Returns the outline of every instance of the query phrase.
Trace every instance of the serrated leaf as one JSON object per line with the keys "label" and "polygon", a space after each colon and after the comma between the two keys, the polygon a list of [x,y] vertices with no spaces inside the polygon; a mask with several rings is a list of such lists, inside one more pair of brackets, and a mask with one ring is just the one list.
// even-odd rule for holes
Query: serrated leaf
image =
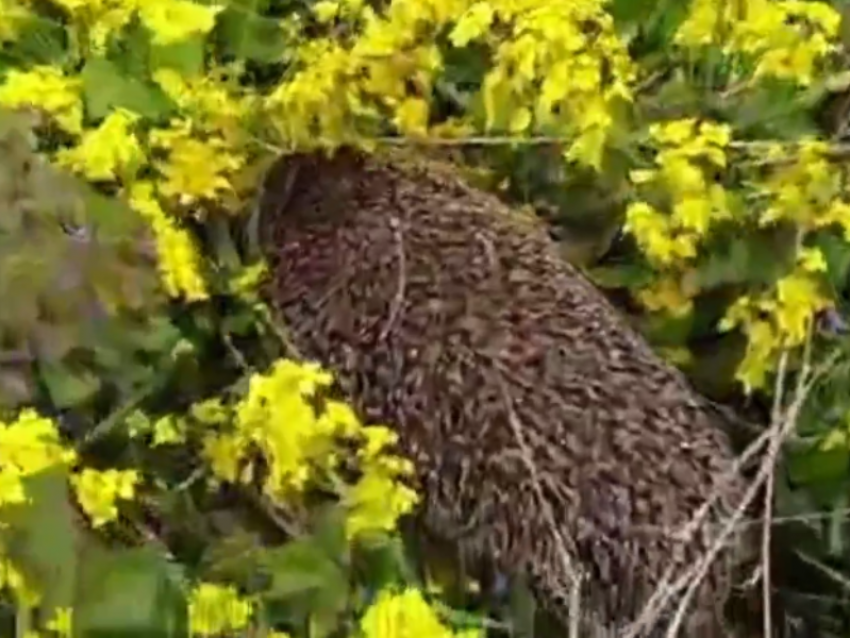
{"label": "serrated leaf", "polygon": [[88,114],[95,119],[103,118],[116,108],[125,108],[147,118],[156,119],[162,118],[171,112],[173,106],[165,94],[156,86],[140,79],[123,73],[117,65],[103,58],[88,60],[81,73],[85,101]]}

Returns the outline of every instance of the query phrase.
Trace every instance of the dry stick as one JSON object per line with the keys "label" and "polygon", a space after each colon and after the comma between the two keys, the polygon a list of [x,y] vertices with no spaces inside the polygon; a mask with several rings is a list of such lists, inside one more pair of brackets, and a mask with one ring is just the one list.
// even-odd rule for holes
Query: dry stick
{"label": "dry stick", "polygon": [[407,270],[403,231],[401,223],[397,218],[394,217],[389,220],[390,226],[394,236],[397,251],[398,265],[398,284],[396,293],[392,303],[388,319],[379,336],[379,340],[383,341],[390,333],[404,306],[407,284]]}
{"label": "dry stick", "polygon": [[[770,430],[766,430],[757,437],[734,462],[726,473],[725,477],[707,498],[700,508],[678,534],[680,542],[689,543],[708,515],[711,507],[722,495],[724,485],[736,475],[756,454],[769,440],[771,435]],[[650,623],[654,622],[675,593],[670,591],[667,587],[672,579],[675,565],[671,565],[666,571],[654,593],[646,604],[642,613],[631,625],[624,638],[633,638]]]}
{"label": "dry stick", "polygon": [[[728,520],[724,528],[707,554],[694,569],[685,574],[676,585],[676,592],[690,579],[690,584],[679,606],[675,619],[667,634],[667,638],[674,638],[683,621],[686,608],[697,588],[707,574],[711,564],[733,531],[763,484],[772,477],[779,445],[774,456],[768,453],[762,462],[756,477],[735,512]],[[810,352],[808,348],[796,389],[794,400],[780,421],[772,425],[770,429],[781,441],[795,426],[801,410],[814,383],[827,371],[831,368],[836,356],[832,357],[812,373],[808,359]]]}
{"label": "dry stick", "polygon": [[556,541],[557,550],[564,570],[571,580],[570,601],[570,624],[568,632],[569,638],[579,638],[580,633],[579,610],[579,598],[581,575],[575,570],[566,542],[558,527],[550,504],[543,491],[542,486],[533,457],[525,439],[522,425],[514,409],[512,400],[501,373],[497,371],[497,378],[508,413],[508,420],[521,451],[523,461],[532,479],[532,485],[536,496],[542,508],[551,532]]}
{"label": "dry stick", "polygon": [[[769,638],[772,634],[771,572],[770,561],[771,531],[773,507],[774,485],[774,479],[766,481],[764,503],[765,512],[763,517],[762,532],[762,576],[763,606],[763,618],[765,637]],[[774,399],[771,414],[771,422],[775,424],[781,421],[785,389],[784,385],[787,372],[788,350],[783,350],[779,365],[774,394]],[[771,440],[768,453],[768,458],[777,459],[783,438],[775,435]],[[797,385],[799,386],[805,373],[805,366]],[[804,362],[809,358],[805,355]]]}
{"label": "dry stick", "polygon": [[[672,587],[668,587],[673,571],[672,565],[667,571],[639,617],[630,627],[623,638],[635,638],[641,630],[657,619],[661,611],[687,582],[690,577],[702,568],[703,563],[699,563],[676,581]],[[722,542],[734,531],[736,526],[740,527],[740,521],[746,509],[754,499],[760,484],[764,482],[765,466],[763,461],[753,487],[746,493],[740,506],[725,525],[717,542],[710,553],[712,559],[722,548]],[[773,438],[775,431],[773,426],[761,434],[736,460],[726,475],[731,476],[738,472],[759,450],[762,446]],[[688,524],[683,535],[682,542],[689,542],[698,528],[699,521],[705,517],[711,504],[719,498],[722,484],[707,498],[705,503]],[[836,358],[834,355],[814,373],[810,375],[808,384],[803,388],[805,397],[815,380],[831,368]],[[707,573],[708,565],[702,570]],[[784,434],[791,430],[789,426]]]}

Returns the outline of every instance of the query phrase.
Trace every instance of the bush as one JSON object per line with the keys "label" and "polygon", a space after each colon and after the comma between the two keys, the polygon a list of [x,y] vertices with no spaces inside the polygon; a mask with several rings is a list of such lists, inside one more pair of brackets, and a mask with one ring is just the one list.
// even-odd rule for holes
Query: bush
{"label": "bush", "polygon": [[[847,342],[842,314],[850,265],[850,212],[845,173],[849,75],[842,68],[846,30],[837,7],[815,0],[692,0],[688,3],[582,0],[572,2],[435,0],[272,2],[265,0],[0,0],[0,163],[0,289],[4,301],[0,324],[0,486],[0,553],[8,623],[17,636],[77,632],[222,634],[248,628],[269,635],[417,636],[480,633],[483,619],[447,610],[410,571],[395,524],[415,506],[416,495],[404,481],[410,465],[391,453],[391,425],[364,425],[334,390],[329,374],[300,359],[256,291],[264,273],[252,228],[256,186],[270,160],[292,150],[397,144],[461,160],[481,182],[549,217],[566,253],[615,296],[658,349],[716,398],[763,405],[775,432],[787,439],[777,475],[769,483],[765,538],[775,527],[777,580],[763,567],[765,592],[776,586],[791,613],[815,600],[826,632],[842,620],[840,604],[848,578],[846,495],[850,456]],[[810,585],[790,587],[786,571],[807,575]]]}

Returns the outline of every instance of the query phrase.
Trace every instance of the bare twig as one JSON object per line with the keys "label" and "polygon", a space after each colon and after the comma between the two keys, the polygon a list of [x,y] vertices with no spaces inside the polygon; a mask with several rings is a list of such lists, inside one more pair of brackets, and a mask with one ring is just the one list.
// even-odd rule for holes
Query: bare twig
{"label": "bare twig", "polygon": [[404,238],[401,223],[397,218],[391,218],[389,222],[394,236],[397,253],[398,267],[398,283],[396,293],[393,300],[388,319],[378,338],[382,341],[389,335],[404,305],[407,284],[406,281],[407,274],[406,257],[404,246]]}
{"label": "bare twig", "polygon": [[[684,588],[688,586],[668,636],[673,636],[683,620],[687,605],[708,572],[712,562],[723,548],[729,536],[740,528],[745,513],[757,495],[760,488],[771,475],[774,467],[767,453],[752,483],[733,514],[728,518],[712,546],[702,560],[671,584],[672,566],[668,571],[645,606],[639,617],[626,631],[623,638],[634,638],[644,629],[656,621],[667,604]],[[727,474],[730,478],[735,473],[767,443],[777,436],[776,427],[782,428],[781,440],[792,430],[800,411],[814,383],[834,365],[838,355],[833,355],[814,371],[800,376],[797,395],[780,423],[775,423],[767,430],[740,455]],[[681,541],[689,542],[698,528],[700,520],[704,518],[710,506],[719,496],[716,489],[685,528],[687,532]]]}
{"label": "bare twig", "polygon": [[[667,638],[674,638],[684,619],[686,608],[698,587],[707,574],[711,564],[726,542],[746,510],[755,498],[760,488],[772,478],[776,460],[780,448],[778,444],[773,450],[769,450],[762,462],[756,477],[740,503],[709,551],[695,567],[683,576],[676,585],[676,593],[686,583],[690,582],[680,604],[673,622],[667,634]],[[784,412],[779,420],[771,425],[772,436],[777,438],[781,442],[790,431],[795,427],[801,411],[815,382],[833,366],[836,356],[830,357],[824,364],[813,371],[810,363],[811,349],[807,347],[792,404]],[[812,341],[810,332],[808,342]]]}
{"label": "bare twig", "polygon": [[[771,533],[771,522],[773,510],[774,481],[772,477],[765,484],[764,511],[762,530],[762,581],[763,603],[763,617],[765,637],[772,636],[771,568],[770,561]],[[787,374],[788,350],[783,350],[780,360],[774,391],[774,397],[771,415],[771,423],[776,424],[782,421],[782,407],[784,403],[785,383]],[[781,436],[782,428],[776,428],[769,445],[768,457],[771,461],[771,468],[775,467],[775,459],[778,458],[779,450],[783,440]]]}
{"label": "bare twig", "polygon": [[560,530],[550,504],[543,491],[541,482],[537,468],[523,432],[523,426],[513,406],[513,402],[501,373],[497,372],[497,379],[508,414],[509,423],[522,453],[522,459],[531,477],[533,489],[542,509],[551,533],[556,542],[556,546],[563,570],[568,576],[571,583],[570,594],[570,617],[569,638],[579,638],[580,616],[578,606],[580,602],[580,591],[582,575],[575,566],[568,548],[568,544]]}

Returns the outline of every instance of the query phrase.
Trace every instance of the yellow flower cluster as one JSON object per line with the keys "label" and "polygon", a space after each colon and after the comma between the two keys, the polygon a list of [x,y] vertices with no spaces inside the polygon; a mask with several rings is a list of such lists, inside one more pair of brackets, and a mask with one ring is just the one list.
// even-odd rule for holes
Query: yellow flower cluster
{"label": "yellow flower cluster", "polygon": [[653,168],[632,171],[630,181],[644,191],[649,198],[666,204],[670,212],[665,212],[646,200],[634,201],[627,207],[625,230],[633,235],[638,245],[651,264],[658,269],[659,275],[653,285],[639,293],[639,298],[650,311],[666,310],[676,315],[686,314],[692,307],[692,297],[697,291],[689,284],[688,265],[697,254],[698,247],[715,223],[730,218],[726,190],[711,179],[711,173],[726,168],[726,152],[731,140],[731,129],[726,125],[686,118],[650,126],[649,135],[656,152]]}
{"label": "yellow flower cluster", "polygon": [[130,181],[144,162],[145,154],[138,139],[132,132],[132,128],[139,118],[134,114],[124,109],[118,109],[109,115],[95,128],[87,130],[83,133],[80,143],[76,147],[62,149],[57,152],[55,160],[58,165],[75,171],[93,182],[114,180],[123,177],[125,181]]}
{"label": "yellow flower cluster", "polygon": [[90,45],[95,52],[102,52],[111,36],[136,17],[150,30],[156,44],[171,44],[184,40],[195,33],[207,33],[213,28],[216,15],[222,7],[208,6],[187,0],[51,0],[55,4],[65,10],[73,24],[79,28],[85,28],[88,33]]}
{"label": "yellow flower cluster", "polygon": [[26,503],[28,501],[24,486],[24,482],[26,478],[40,473],[47,469],[60,465],[71,465],[76,461],[76,455],[64,446],[55,425],[51,420],[41,417],[34,410],[24,410],[19,414],[17,419],[10,423],[0,422],[0,508],[9,505]]}
{"label": "yellow flower cluster", "polygon": [[399,481],[413,471],[410,463],[387,452],[386,448],[397,441],[393,432],[382,426],[364,426],[347,404],[331,400],[324,400],[320,411],[314,406],[319,392],[332,384],[332,376],[313,364],[300,364],[290,360],[280,360],[265,374],[254,374],[247,394],[234,408],[232,418],[225,407],[214,401],[203,403],[194,410],[192,415],[203,423],[219,426],[226,422],[233,427],[205,435],[204,454],[217,478],[230,482],[251,480],[253,474],[250,456],[250,449],[259,449],[267,466],[263,489],[272,498],[283,499],[302,491],[312,482],[326,479],[339,465],[338,445],[347,440],[359,445],[358,457],[360,477],[354,484],[340,487],[342,500],[348,511],[348,533],[351,538],[370,531],[391,531],[399,517],[411,511],[417,500],[416,494]]}
{"label": "yellow flower cluster", "polygon": [[[635,69],[624,44],[615,31],[612,17],[605,10],[605,2],[598,0],[577,0],[566,4],[527,0],[494,3],[490,23],[484,24],[480,16],[483,3],[476,3],[460,20],[453,35],[456,41],[483,39],[495,52],[494,65],[484,79],[483,96],[487,118],[487,129],[503,122],[506,115],[511,133],[525,133],[534,129],[550,134],[574,138],[565,155],[567,159],[600,170],[603,151],[613,124],[612,106],[619,101],[630,101],[632,97],[630,86],[635,77]],[[489,28],[500,23],[510,25],[510,38],[498,39]]]}
{"label": "yellow flower cluster", "polygon": [[798,255],[797,266],[791,273],[780,279],[770,291],[756,296],[747,295],[740,298],[730,307],[720,326],[723,331],[740,326],[748,337],[747,350],[737,372],[737,377],[748,390],[764,387],[768,373],[774,369],[779,354],[784,350],[791,350],[804,344],[816,313],[831,305],[829,300],[822,292],[816,274],[826,270],[826,262],[818,249],[802,249]]}
{"label": "yellow flower cluster", "polygon": [[839,38],[840,13],[828,3],[820,1],[794,0],[693,0],[688,17],[678,29],[675,40],[678,44],[689,47],[713,45],[722,47],[725,53],[743,55],[754,61],[755,67],[753,78],[772,77],[792,81],[802,85],[811,84],[819,63],[836,50]]}
{"label": "yellow flower cluster", "polygon": [[188,604],[189,632],[191,636],[219,636],[234,632],[240,632],[248,626],[253,613],[253,606],[251,602],[242,598],[234,587],[220,585],[212,583],[201,583],[190,592]]}
{"label": "yellow flower cluster", "polygon": [[100,471],[85,467],[81,472],[75,473],[71,480],[80,506],[89,517],[94,528],[100,527],[107,523],[115,520],[119,514],[116,505],[117,500],[132,500],[135,494],[135,487],[139,480],[139,473],[134,470],[121,471],[112,469]]}
{"label": "yellow flower cluster", "polygon": [[133,184],[130,190],[129,201],[132,208],[146,219],[150,226],[156,239],[159,258],[159,267],[162,281],[167,293],[175,297],[183,296],[187,301],[203,300],[208,296],[206,284],[201,271],[201,257],[191,236],[186,232],[164,211],[155,194],[155,185],[149,181],[140,181]]}
{"label": "yellow flower cluster", "polygon": [[[4,509],[13,506],[26,506],[32,501],[24,483],[27,479],[53,468],[71,469],[77,464],[77,454],[62,442],[54,422],[38,415],[34,410],[22,410],[13,422],[0,422],[0,525],[4,525],[3,518]],[[97,527],[117,518],[116,500],[120,498],[129,499],[133,497],[133,487],[138,478],[137,473],[112,470],[99,471],[88,468],[75,468],[70,480],[80,506],[91,518],[93,526]],[[6,556],[4,548],[0,546],[0,590],[8,589],[19,603],[29,607],[38,604],[41,597],[37,583],[28,582],[12,561]]]}
{"label": "yellow flower cluster", "polygon": [[[407,588],[401,591],[390,589],[381,590],[362,616],[358,627],[350,636],[356,638],[479,638],[483,635],[481,629],[470,629],[457,632],[452,630],[443,623],[435,610],[424,597],[421,590],[414,588]],[[189,595],[189,613],[190,635],[200,637],[217,636],[246,630],[254,612],[254,605],[250,598],[241,597],[234,587],[201,582]],[[273,631],[267,634],[271,638],[291,638],[287,633]]]}
{"label": "yellow flower cluster", "polygon": [[[431,87],[443,67],[443,53],[435,43],[439,32],[450,26],[449,42],[458,49],[473,43],[486,45],[493,54],[495,63],[483,80],[479,96],[484,108],[485,129],[523,134],[533,130],[573,138],[566,157],[599,169],[604,146],[613,123],[612,106],[616,100],[631,100],[630,83],[636,73],[602,0],[581,0],[563,4],[534,0],[479,2],[467,0],[394,0],[381,15],[357,0],[333,2],[326,0],[313,8],[321,21],[347,17],[360,30],[347,41],[331,38],[309,40],[297,53],[302,69],[279,86],[270,97],[268,104],[276,110],[278,126],[287,142],[300,147],[322,146],[361,141],[358,126],[364,121],[391,121],[402,135],[423,136],[429,132]],[[471,122],[468,127],[458,126],[457,130],[475,129]]]}
{"label": "yellow flower cluster", "polygon": [[0,105],[12,109],[37,109],[52,117],[55,122],[62,130],[75,135],[81,133],[83,126],[83,106],[81,92],[82,81],[77,77],[67,77],[60,68],[50,66],[40,65],[25,71],[13,68],[9,70],[0,86]]}
{"label": "yellow flower cluster", "polygon": [[[739,325],[748,336],[748,348],[737,375],[747,388],[763,388],[767,373],[773,369],[781,351],[795,348],[803,344],[817,313],[831,306],[832,302],[824,291],[820,277],[827,269],[826,259],[818,249],[801,247],[798,252],[795,269],[776,283],[772,290],[757,296],[746,296],[738,300],[729,310],[721,326],[727,330]],[[798,231],[800,246],[813,231],[831,226],[841,227],[846,238],[850,239],[850,207],[845,198],[840,176],[827,159],[828,145],[821,141],[807,138],[800,141],[790,152],[787,146],[771,143],[760,150],[759,159],[777,164],[765,179],[756,184],[756,194],[768,202],[757,219],[762,227],[782,222],[793,222]]]}
{"label": "yellow flower cluster", "polygon": [[[0,421],[0,525],[4,525],[2,518],[3,509],[10,506],[23,505],[29,502],[30,498],[26,492],[25,480],[55,466],[71,466],[76,460],[76,455],[64,446],[55,425],[51,420],[41,417],[34,410],[23,410],[13,422]],[[5,555],[4,547],[0,547],[0,589],[8,589],[20,603],[29,605],[36,604],[40,597],[37,590]]]}
{"label": "yellow flower cluster", "polygon": [[768,199],[769,203],[758,221],[763,227],[783,220],[793,222],[803,235],[818,229],[835,226],[842,230],[846,239],[850,242],[850,204],[847,200],[841,174],[828,159],[829,145],[824,141],[811,138],[804,138],[792,146],[773,143],[765,145],[757,156],[761,161],[777,165],[767,179],[758,184],[759,194]]}
{"label": "yellow flower cluster", "polygon": [[454,632],[443,624],[433,608],[426,601],[420,589],[408,588],[402,591],[384,590],[379,593],[375,601],[367,610],[361,620],[360,627],[362,638],[420,638],[426,636],[430,638],[477,638],[483,635],[481,629],[472,629],[458,632]]}
{"label": "yellow flower cluster", "polygon": [[[98,122],[85,121],[82,78],[57,66],[36,66],[27,70],[11,68],[0,85],[0,106],[15,109],[39,109],[74,140],[69,147],[59,149],[52,158],[56,164],[71,169],[92,182],[106,182],[118,186],[131,205],[149,221],[156,240],[164,288],[170,295],[192,301],[205,299],[209,294],[202,273],[202,259],[192,239],[169,214],[201,200],[218,201],[223,193],[231,193],[233,176],[246,164],[246,145],[241,124],[252,102],[222,69],[199,77],[186,77],[169,68],[158,69],[151,78],[175,104],[179,113],[166,128],[127,109],[117,109]],[[75,40],[88,48],[75,54],[88,58],[98,58],[123,27],[136,18],[148,29],[155,44],[172,45],[192,36],[210,32],[222,7],[181,0],[51,0],[64,11],[78,33]],[[138,180],[139,174],[153,168],[155,177]]]}

